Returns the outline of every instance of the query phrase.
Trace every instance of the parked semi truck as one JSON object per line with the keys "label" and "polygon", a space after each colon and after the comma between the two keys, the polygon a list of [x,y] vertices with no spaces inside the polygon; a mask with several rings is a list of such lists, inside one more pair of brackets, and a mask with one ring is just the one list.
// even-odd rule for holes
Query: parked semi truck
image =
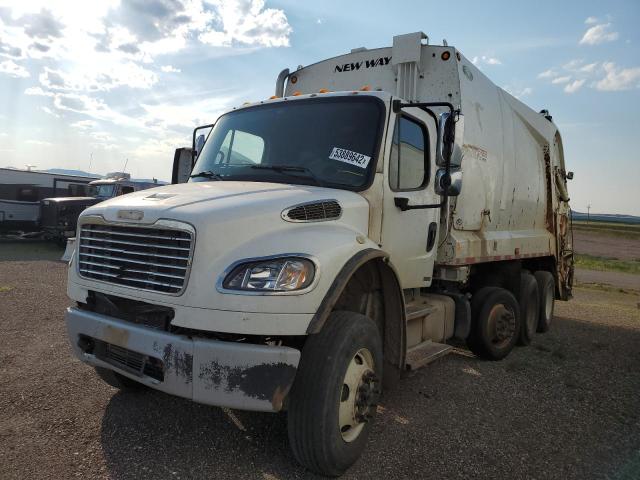
{"label": "parked semi truck", "polygon": [[340,475],[362,454],[382,390],[396,386],[403,371],[418,368],[466,343],[474,354],[492,361],[506,357],[517,343],[528,344],[535,333],[549,329],[555,301],[571,298],[573,263],[566,171],[560,134],[547,111],[537,113],[495,85],[453,46],[430,44],[423,32],[394,37],[392,48],[361,49],[278,75],[274,97],[232,109],[211,125],[206,139],[176,152],[173,184],[112,199],[86,209],[78,221],[77,246],[69,267],[68,294],[75,303],[65,315],[73,352],[109,383],[120,388],[148,387],[206,404],[266,412],[287,412],[289,440],[296,459],[308,469],[326,475]]}
{"label": "parked semi truck", "polygon": [[88,207],[110,198],[158,186],[157,180],[152,182],[131,180],[130,174],[122,172],[107,173],[106,178],[90,182],[85,196],[48,198],[41,200],[40,205],[40,227],[44,233],[46,239],[56,241],[62,245],[66,244],[68,238],[72,238],[75,234],[77,227],[77,220],[81,212]]}

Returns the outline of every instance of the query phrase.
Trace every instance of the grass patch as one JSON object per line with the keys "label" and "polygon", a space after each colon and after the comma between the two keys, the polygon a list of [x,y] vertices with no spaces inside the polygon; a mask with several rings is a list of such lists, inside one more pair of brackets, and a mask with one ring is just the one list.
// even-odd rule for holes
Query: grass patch
{"label": "grass patch", "polygon": [[574,257],[576,267],[590,270],[605,271],[624,272],[622,273],[640,274],[640,261],[634,260],[621,260],[583,254],[576,254]]}
{"label": "grass patch", "polygon": [[4,286],[0,285],[0,293],[5,293],[10,291],[14,288],[13,287],[9,286]]}

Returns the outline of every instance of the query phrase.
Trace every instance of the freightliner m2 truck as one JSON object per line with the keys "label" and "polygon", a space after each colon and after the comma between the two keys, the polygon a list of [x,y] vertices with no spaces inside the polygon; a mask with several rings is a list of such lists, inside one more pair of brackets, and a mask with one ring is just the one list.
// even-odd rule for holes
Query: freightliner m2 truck
{"label": "freightliner m2 truck", "polygon": [[206,139],[176,152],[173,184],[108,200],[84,210],[78,222],[76,249],[69,267],[68,294],[75,303],[65,315],[74,355],[94,367],[101,378],[118,388],[151,388],[208,405],[267,412],[286,412],[290,444],[296,459],[310,470],[327,475],[340,475],[362,454],[382,391],[398,384],[402,372],[418,368],[462,345],[487,360],[498,360],[551,326],[555,301],[571,298],[573,262],[566,173],[560,134],[547,111],[537,113],[495,85],[453,46],[430,45],[424,33],[395,36],[392,48],[362,49],[278,75],[274,97],[232,109],[211,125]]}

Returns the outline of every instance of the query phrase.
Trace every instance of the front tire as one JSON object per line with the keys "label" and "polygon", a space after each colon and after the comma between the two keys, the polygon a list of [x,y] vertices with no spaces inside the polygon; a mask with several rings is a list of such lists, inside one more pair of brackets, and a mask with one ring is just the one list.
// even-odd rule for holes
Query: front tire
{"label": "front tire", "polygon": [[294,384],[291,391],[288,412],[288,436],[293,453],[298,462],[313,472],[329,476],[338,476],[344,473],[360,456],[365,447],[381,390],[383,355],[380,333],[374,322],[366,316],[353,312],[340,311],[332,313],[320,333],[312,335],[307,339]]}

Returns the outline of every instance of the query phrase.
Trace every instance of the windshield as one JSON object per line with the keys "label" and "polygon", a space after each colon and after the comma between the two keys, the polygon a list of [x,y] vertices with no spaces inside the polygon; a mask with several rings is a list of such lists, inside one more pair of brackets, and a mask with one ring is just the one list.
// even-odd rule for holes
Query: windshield
{"label": "windshield", "polygon": [[97,185],[90,185],[89,195],[93,197],[100,198],[110,198],[114,196],[115,186],[114,184],[101,184]]}
{"label": "windshield", "polygon": [[367,188],[375,162],[383,119],[384,106],[376,97],[348,97],[321,98],[274,103],[229,113],[221,117],[212,131],[194,167],[191,181],[232,180],[262,181],[318,185],[357,190]]}

